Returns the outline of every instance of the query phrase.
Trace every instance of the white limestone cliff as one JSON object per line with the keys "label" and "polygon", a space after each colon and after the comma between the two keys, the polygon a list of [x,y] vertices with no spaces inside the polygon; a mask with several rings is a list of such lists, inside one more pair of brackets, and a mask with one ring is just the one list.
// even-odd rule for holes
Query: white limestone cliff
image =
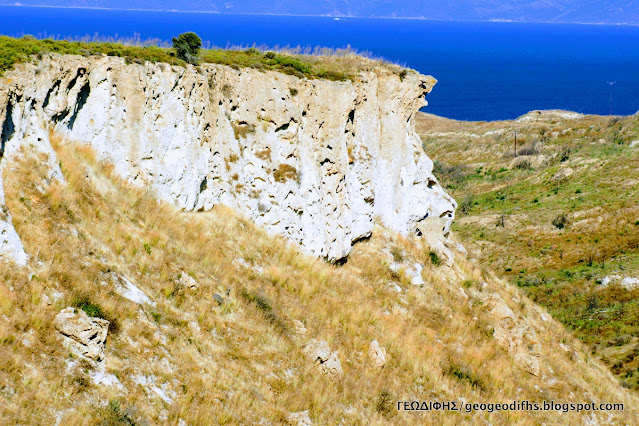
{"label": "white limestone cliff", "polygon": [[[50,55],[36,64],[22,65],[6,75],[0,88],[0,121],[3,145],[16,147],[26,143],[48,146],[48,129],[52,126],[72,139],[90,144],[102,159],[113,162],[117,173],[132,183],[153,189],[157,196],[186,210],[207,210],[220,203],[235,208],[266,229],[298,243],[304,251],[335,261],[347,257],[354,242],[372,234],[375,218],[388,228],[408,236],[429,228],[447,236],[457,203],[442,190],[432,173],[433,164],[424,152],[413,125],[414,114],[426,104],[425,97],[436,81],[413,71],[401,76],[383,69],[361,73],[352,83],[303,79],[279,73],[212,65],[183,68],[160,64],[126,64],[123,58]],[[4,227],[12,225],[5,214],[0,220]]]}

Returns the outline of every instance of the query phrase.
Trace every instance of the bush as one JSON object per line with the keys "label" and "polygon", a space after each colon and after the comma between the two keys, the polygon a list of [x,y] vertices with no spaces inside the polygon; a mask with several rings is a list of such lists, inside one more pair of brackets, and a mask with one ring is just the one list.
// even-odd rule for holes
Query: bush
{"label": "bush", "polygon": [[202,41],[198,35],[192,32],[188,32],[179,35],[178,37],[172,39],[173,46],[176,51],[176,54],[178,58],[183,60],[188,63],[197,65],[198,61],[198,55],[199,51],[202,46]]}
{"label": "bush", "polygon": [[81,296],[74,299],[72,303],[73,307],[78,308],[82,310],[90,317],[96,317],[106,319],[105,315],[104,315],[100,306],[94,303],[90,300],[88,296]]}
{"label": "bush", "polygon": [[530,162],[528,159],[524,158],[521,158],[516,161],[514,166],[518,169],[525,170],[531,170],[532,167]]}
{"label": "bush", "polygon": [[463,186],[469,176],[464,165],[450,165],[436,160],[433,165],[433,174],[440,177],[444,186],[449,189],[455,189]]}
{"label": "bush", "polygon": [[533,144],[529,144],[522,147],[517,150],[517,155],[520,156],[527,156],[539,154],[539,144],[537,143],[531,143]]}
{"label": "bush", "polygon": [[430,259],[432,264],[436,266],[440,266],[442,264],[442,260],[439,257],[436,252],[432,251],[430,251],[429,254]]}
{"label": "bush", "polygon": [[468,214],[471,210],[474,203],[474,198],[472,194],[469,194],[464,197],[460,204],[458,208],[458,211],[462,214]]}
{"label": "bush", "polygon": [[386,390],[382,390],[379,395],[376,404],[376,411],[381,414],[385,416],[389,416],[394,413],[393,408],[393,400],[390,392]]}
{"label": "bush", "polygon": [[486,390],[486,386],[480,377],[476,376],[468,367],[456,364],[452,364],[445,370],[445,374],[446,374],[455,378],[461,382],[465,382],[471,385],[472,387],[483,391]]}
{"label": "bush", "polygon": [[566,226],[568,222],[568,220],[565,214],[561,214],[559,215],[553,219],[552,223],[556,228],[560,229],[564,229]]}
{"label": "bush", "polygon": [[268,298],[261,294],[244,290],[243,289],[240,293],[244,300],[255,306],[272,325],[281,333],[288,333],[287,327],[277,314]]}

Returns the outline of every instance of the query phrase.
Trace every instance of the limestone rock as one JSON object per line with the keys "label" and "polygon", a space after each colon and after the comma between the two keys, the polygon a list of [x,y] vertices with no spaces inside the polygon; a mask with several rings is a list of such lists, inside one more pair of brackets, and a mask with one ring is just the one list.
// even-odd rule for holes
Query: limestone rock
{"label": "limestone rock", "polygon": [[627,290],[632,290],[639,287],[639,279],[631,277],[623,277],[619,275],[609,275],[598,281],[600,285],[605,287],[611,284],[619,284],[623,288]]}
{"label": "limestone rock", "polygon": [[197,281],[192,277],[188,274],[183,271],[179,273],[178,283],[187,288],[194,289],[196,289],[199,285]]}
{"label": "limestone rock", "polygon": [[286,420],[292,425],[299,426],[312,426],[312,422],[309,414],[309,410],[304,411],[291,413],[287,416]]}
{"label": "limestone rock", "polygon": [[307,329],[306,328],[302,322],[298,320],[293,320],[293,324],[295,329],[295,333],[302,336],[306,334],[307,333]]}
{"label": "limestone rock", "polygon": [[145,293],[125,277],[112,271],[107,271],[105,274],[108,281],[114,286],[117,293],[126,299],[140,305],[147,304],[152,306],[156,305]]}
{"label": "limestone rock", "polygon": [[86,313],[82,310],[69,307],[60,312],[55,318],[54,325],[57,331],[61,334],[65,348],[75,355],[95,361],[100,361],[104,359],[104,349],[109,325],[109,321],[100,318],[88,317]]}
{"label": "limestone rock", "polygon": [[629,147],[632,148],[639,147],[639,140],[635,140],[631,142],[630,141]]}
{"label": "limestone rock", "polygon": [[387,360],[386,356],[386,352],[385,348],[381,347],[377,341],[378,340],[373,340],[370,344],[368,354],[369,358],[373,361],[374,366],[377,368],[383,368]]}
{"label": "limestone rock", "polygon": [[318,341],[313,339],[307,343],[303,350],[309,360],[313,362],[319,369],[322,373],[333,379],[339,379],[343,376],[343,372],[337,352],[331,352],[330,347],[326,341]]}
{"label": "limestone rock", "polygon": [[565,167],[560,170],[554,175],[553,180],[560,182],[566,181],[567,180],[574,174],[574,170],[570,167]]}
{"label": "limestone rock", "polygon": [[416,234],[419,224],[434,221],[433,233],[448,235],[457,203],[443,191],[433,174],[433,164],[423,151],[421,140],[414,130],[414,114],[427,103],[425,98],[436,82],[433,78],[409,71],[401,80],[397,74],[381,68],[361,73],[353,83],[303,79],[279,73],[208,64],[197,67],[171,67],[164,64],[126,64],[124,58],[47,55],[40,64],[26,64],[4,76],[13,83],[0,86],[0,127],[10,109],[15,132],[8,143],[13,150],[26,143],[48,144],[49,126],[75,140],[91,144],[99,159],[114,163],[116,174],[139,186],[151,188],[159,198],[186,210],[205,211],[220,203],[236,209],[266,229],[298,243],[304,251],[334,261],[349,255],[353,242],[372,234],[376,218],[386,227],[407,236]]}
{"label": "limestone rock", "polygon": [[567,119],[569,120],[580,119],[584,117],[584,115],[576,112],[561,110],[536,110],[528,112],[527,114],[521,116],[516,119],[517,122],[528,122],[545,121],[551,118],[558,119]]}
{"label": "limestone rock", "polygon": [[598,282],[601,285],[605,287],[614,282],[621,280],[621,277],[618,275],[612,275],[610,276],[606,276]]}
{"label": "limestone rock", "polygon": [[631,277],[625,277],[625,278],[621,280],[621,286],[627,290],[632,290],[639,287],[639,279]]}
{"label": "limestone rock", "polygon": [[424,281],[421,274],[424,266],[416,262],[411,266],[406,269],[406,274],[407,278],[409,278],[412,285],[420,286],[424,284]]}
{"label": "limestone rock", "polygon": [[540,349],[540,345],[536,333],[529,324],[527,320],[523,318],[517,318],[514,313],[496,292],[486,298],[483,302],[494,325],[494,337],[501,346],[507,349],[517,365],[526,371],[536,376],[539,375],[540,369],[539,363]]}

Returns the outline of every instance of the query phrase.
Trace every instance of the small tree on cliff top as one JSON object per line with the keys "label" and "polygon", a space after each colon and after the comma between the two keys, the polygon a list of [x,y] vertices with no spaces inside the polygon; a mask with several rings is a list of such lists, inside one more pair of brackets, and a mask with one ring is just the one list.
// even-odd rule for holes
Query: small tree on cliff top
{"label": "small tree on cliff top", "polygon": [[177,38],[172,39],[173,46],[176,51],[177,57],[191,64],[197,65],[198,61],[197,56],[202,45],[202,41],[198,35],[192,32],[180,34]]}

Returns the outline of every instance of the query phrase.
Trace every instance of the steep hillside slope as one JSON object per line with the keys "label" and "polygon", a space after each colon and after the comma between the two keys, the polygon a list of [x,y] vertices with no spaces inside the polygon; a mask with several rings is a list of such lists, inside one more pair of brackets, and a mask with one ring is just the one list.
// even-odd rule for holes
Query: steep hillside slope
{"label": "steep hillside slope", "polygon": [[[280,238],[271,238],[249,221],[220,206],[207,213],[184,213],[118,178],[113,165],[99,161],[89,147],[50,136],[64,179],[52,179],[46,156],[27,143],[4,171],[6,198],[17,231],[32,258],[29,270],[1,263],[0,345],[0,417],[9,423],[52,424],[136,423],[205,424],[275,424],[287,421],[294,424],[307,415],[317,424],[412,424],[419,422],[446,424],[465,422],[570,424],[587,422],[637,423],[639,401],[625,389],[587,351],[546,314],[509,285],[481,271],[457,252],[454,265],[442,264],[421,240],[407,240],[380,228],[371,239],[356,245],[345,266],[334,266],[304,255]],[[549,412],[413,412],[397,411],[397,400],[431,400],[475,403],[498,402],[624,403],[625,411]],[[110,321],[102,360],[88,359],[63,346],[60,312],[69,306]]]}
{"label": "steep hillside slope", "polygon": [[[423,139],[425,148],[435,159],[435,170],[443,180],[443,184],[460,202],[459,217],[454,228],[472,253],[488,267],[507,276],[537,302],[547,307],[552,314],[591,347],[592,353],[606,362],[628,387],[639,387],[639,185],[639,141],[639,116],[611,117],[587,116],[561,111],[531,112],[516,121],[485,123],[459,122],[421,114],[417,120],[417,128]],[[517,158],[514,158],[515,130],[518,138]]]}

